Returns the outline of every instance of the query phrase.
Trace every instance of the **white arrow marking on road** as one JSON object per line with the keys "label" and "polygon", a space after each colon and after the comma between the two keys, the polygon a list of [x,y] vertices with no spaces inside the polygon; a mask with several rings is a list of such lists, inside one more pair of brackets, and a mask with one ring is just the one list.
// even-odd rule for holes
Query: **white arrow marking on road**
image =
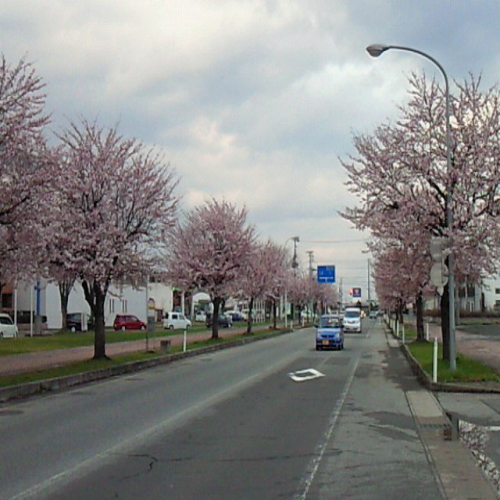
{"label": "white arrow marking on road", "polygon": [[318,378],[325,376],[324,374],[316,370],[311,368],[312,369],[307,369],[289,373],[289,377],[294,381],[297,382],[301,382]]}

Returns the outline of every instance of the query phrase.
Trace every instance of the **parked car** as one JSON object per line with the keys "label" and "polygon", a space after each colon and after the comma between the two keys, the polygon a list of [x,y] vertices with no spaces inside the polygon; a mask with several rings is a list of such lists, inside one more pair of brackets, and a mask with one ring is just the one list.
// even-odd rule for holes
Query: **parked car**
{"label": "parked car", "polygon": [[195,311],[195,316],[194,320],[198,322],[206,322],[207,316],[208,315],[204,312],[206,311],[197,311],[196,313]]}
{"label": "parked car", "polygon": [[[220,314],[218,318],[218,325],[222,327],[228,328],[232,327],[232,320],[230,316],[225,314]],[[212,315],[210,315],[207,319],[206,324],[207,328],[211,328],[212,326]]]}
{"label": "parked car", "polygon": [[5,313],[0,313],[0,338],[16,338],[18,335],[18,327],[14,323],[9,315]]}
{"label": "parked car", "polygon": [[191,321],[187,318],[182,313],[178,312],[167,312],[163,320],[163,328],[172,330],[177,329],[187,329],[192,326]]}
{"label": "parked car", "polygon": [[82,317],[82,313],[67,313],[67,329],[73,332],[82,331],[83,326],[82,319],[86,321],[86,329],[92,330],[94,327],[93,321],[90,315],[86,314],[83,319]]}
{"label": "parked car", "polygon": [[232,321],[242,321],[246,320],[247,317],[241,311],[237,310],[236,310],[225,311],[225,315],[231,317]]}
{"label": "parked car", "polygon": [[320,350],[328,348],[333,348],[343,350],[344,346],[344,337],[342,319],[337,315],[322,315],[317,326],[316,335],[316,350]]}
{"label": "parked car", "polygon": [[125,314],[116,315],[113,325],[114,330],[146,330],[146,323],[140,320],[137,316]]}

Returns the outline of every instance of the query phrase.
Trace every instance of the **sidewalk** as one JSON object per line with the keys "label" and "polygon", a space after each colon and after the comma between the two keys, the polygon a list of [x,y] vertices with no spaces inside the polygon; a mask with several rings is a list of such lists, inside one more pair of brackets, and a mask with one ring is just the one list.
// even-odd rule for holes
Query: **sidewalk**
{"label": "sidewalk", "polygon": [[[438,469],[446,462],[452,472],[459,472],[457,478],[461,478],[455,485],[467,484],[471,477],[470,473],[480,472],[495,489],[496,497],[500,499],[500,469],[496,466],[500,464],[500,382],[487,382],[440,384],[439,383],[430,385],[431,389],[427,392],[446,415],[453,420],[450,431],[461,437],[451,441],[452,445],[439,443],[434,440],[430,448]],[[470,334],[458,327],[456,334],[457,352],[491,367],[500,373],[500,327],[498,337],[490,335]],[[474,470],[469,469],[460,461],[456,461],[456,451],[449,452],[454,447],[461,446],[468,456],[474,458]],[[429,324],[429,341],[436,339],[442,343],[441,327],[437,324]],[[472,495],[468,498],[484,498],[475,494],[469,484],[465,489]],[[448,477],[448,472],[438,472],[441,478]],[[460,498],[453,495],[449,498]],[[426,434],[431,429],[425,429]]]}
{"label": "sidewalk", "polygon": [[[88,360],[92,358],[94,353],[94,345],[90,346],[50,351],[41,351],[0,357],[0,375],[8,375],[46,369],[64,365],[72,362]],[[165,335],[163,331],[150,338],[146,348],[146,340],[112,343],[106,343],[106,354],[110,357],[149,350],[160,350],[161,341],[170,340],[172,346],[183,346],[184,336],[183,332],[173,335]],[[227,338],[241,334],[246,331],[246,327],[236,327],[229,329],[219,329],[219,338]],[[209,339],[211,335],[211,330],[187,334],[187,341],[191,343]]]}

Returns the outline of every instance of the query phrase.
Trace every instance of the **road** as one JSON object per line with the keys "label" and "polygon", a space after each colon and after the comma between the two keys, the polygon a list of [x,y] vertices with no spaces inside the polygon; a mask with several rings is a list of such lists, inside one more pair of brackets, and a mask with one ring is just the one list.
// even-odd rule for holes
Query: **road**
{"label": "road", "polygon": [[[442,494],[417,431],[405,394],[406,390],[420,390],[399,350],[390,347],[379,323],[366,319],[363,334],[346,334],[345,351],[319,352],[314,351],[314,330],[308,329],[235,348],[219,351],[66,392],[0,406],[0,498],[5,499],[176,499],[232,500],[279,499],[385,498],[440,499]],[[300,379],[314,372],[301,373],[311,368],[321,375],[307,380]],[[296,373],[297,382],[289,376]]]}

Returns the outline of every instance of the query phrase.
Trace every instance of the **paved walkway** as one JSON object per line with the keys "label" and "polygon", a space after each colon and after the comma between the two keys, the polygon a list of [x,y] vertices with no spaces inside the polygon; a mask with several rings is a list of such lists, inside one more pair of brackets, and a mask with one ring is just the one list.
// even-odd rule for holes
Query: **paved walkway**
{"label": "paved walkway", "polygon": [[[41,351],[0,357],[0,375],[5,375],[22,373],[56,367],[73,362],[91,359],[94,353],[94,346],[48,351]],[[132,341],[106,344],[106,354],[111,357],[122,354],[141,352],[148,350],[160,350],[160,341],[170,340],[172,346],[182,346],[184,341],[184,333],[166,336],[162,333],[150,337],[147,346],[145,340]],[[211,336],[211,331],[207,330],[202,332],[188,333],[187,340],[190,344],[199,341],[208,340]],[[219,337],[224,338],[238,335],[246,331],[246,327],[235,327],[230,329],[219,329]]]}

